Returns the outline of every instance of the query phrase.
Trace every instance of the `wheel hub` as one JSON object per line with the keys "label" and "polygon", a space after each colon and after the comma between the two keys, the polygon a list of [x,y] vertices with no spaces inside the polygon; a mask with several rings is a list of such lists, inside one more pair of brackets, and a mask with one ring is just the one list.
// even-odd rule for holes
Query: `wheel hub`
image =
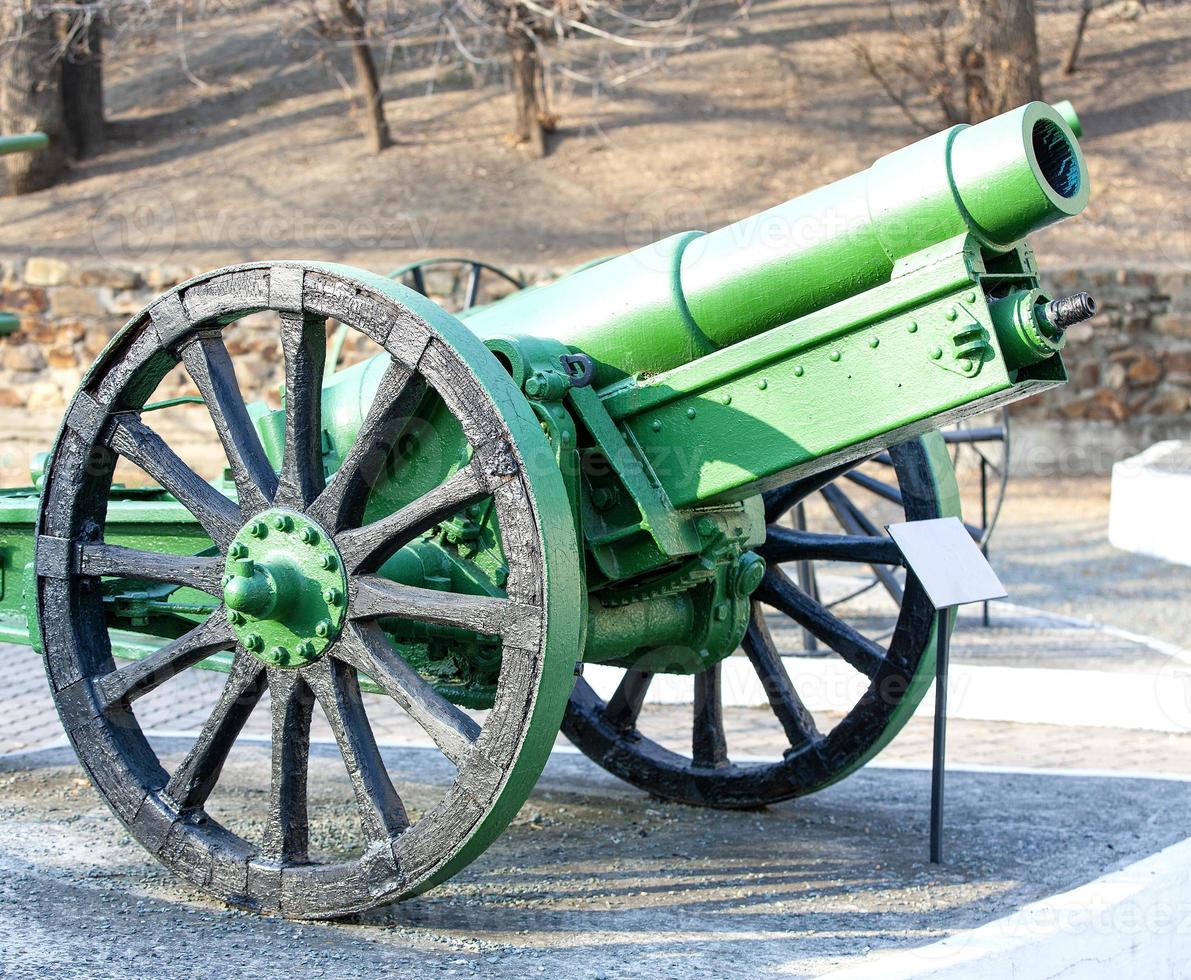
{"label": "wheel hub", "polygon": [[341,556],[329,534],[309,517],[291,510],[276,508],[260,513],[244,526],[230,544],[222,589],[228,620],[242,647],[269,667],[297,669],[311,664],[321,656],[341,632],[346,613],[347,583]]}

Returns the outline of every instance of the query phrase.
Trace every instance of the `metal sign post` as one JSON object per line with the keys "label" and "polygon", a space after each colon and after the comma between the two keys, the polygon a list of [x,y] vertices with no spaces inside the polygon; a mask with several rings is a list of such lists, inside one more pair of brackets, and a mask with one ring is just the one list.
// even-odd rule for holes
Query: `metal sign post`
{"label": "metal sign post", "polygon": [[951,611],[960,605],[1007,597],[1007,593],[979,547],[958,518],[948,517],[888,525],[887,529],[902,554],[906,567],[919,581],[936,611],[936,677],[930,829],[930,862],[941,863],[943,859],[943,831],[947,698],[950,629],[954,615]]}

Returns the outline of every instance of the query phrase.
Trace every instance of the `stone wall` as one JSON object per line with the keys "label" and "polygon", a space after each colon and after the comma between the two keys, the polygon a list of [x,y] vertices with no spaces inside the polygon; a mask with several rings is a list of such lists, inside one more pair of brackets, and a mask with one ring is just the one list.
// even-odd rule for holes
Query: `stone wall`
{"label": "stone wall", "polygon": [[[1088,289],[1101,307],[1096,319],[1071,329],[1067,357],[1072,383],[1065,388],[1014,406],[1015,432],[1025,437],[1023,465],[1036,473],[1054,469],[1102,472],[1117,458],[1143,447],[1154,438],[1191,435],[1191,272],[1073,271],[1047,274],[1045,280],[1053,296]],[[48,448],[61,412],[86,369],[125,320],[166,289],[200,270],[178,267],[130,268],[77,264],[50,258],[0,261],[0,310],[20,314],[20,329],[0,339],[0,440],[8,446],[0,461],[0,485],[25,480],[27,449]],[[242,381],[254,396],[274,399],[283,376],[277,339],[270,325],[264,320],[244,323],[228,341]],[[164,381],[157,397],[194,393],[185,372],[179,368]],[[348,363],[363,352],[349,346],[344,358]]]}

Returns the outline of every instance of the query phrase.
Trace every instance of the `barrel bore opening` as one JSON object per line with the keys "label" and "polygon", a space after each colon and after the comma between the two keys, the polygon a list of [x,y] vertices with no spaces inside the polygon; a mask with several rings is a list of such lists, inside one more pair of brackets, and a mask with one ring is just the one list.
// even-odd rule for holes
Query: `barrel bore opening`
{"label": "barrel bore opening", "polygon": [[1075,151],[1067,137],[1056,123],[1047,118],[1035,122],[1032,131],[1033,150],[1044,178],[1054,191],[1064,198],[1070,198],[1076,195],[1080,188],[1080,177],[1078,160]]}

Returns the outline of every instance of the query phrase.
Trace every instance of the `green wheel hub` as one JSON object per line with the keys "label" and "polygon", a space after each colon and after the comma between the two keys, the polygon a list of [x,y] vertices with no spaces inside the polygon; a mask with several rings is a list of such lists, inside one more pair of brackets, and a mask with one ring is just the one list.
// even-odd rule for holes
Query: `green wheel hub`
{"label": "green wheel hub", "polygon": [[222,585],[228,620],[242,647],[267,666],[294,669],[308,666],[319,658],[339,635],[346,617],[347,582],[341,557],[330,535],[320,525],[301,513],[276,507],[256,515],[231,541]]}

